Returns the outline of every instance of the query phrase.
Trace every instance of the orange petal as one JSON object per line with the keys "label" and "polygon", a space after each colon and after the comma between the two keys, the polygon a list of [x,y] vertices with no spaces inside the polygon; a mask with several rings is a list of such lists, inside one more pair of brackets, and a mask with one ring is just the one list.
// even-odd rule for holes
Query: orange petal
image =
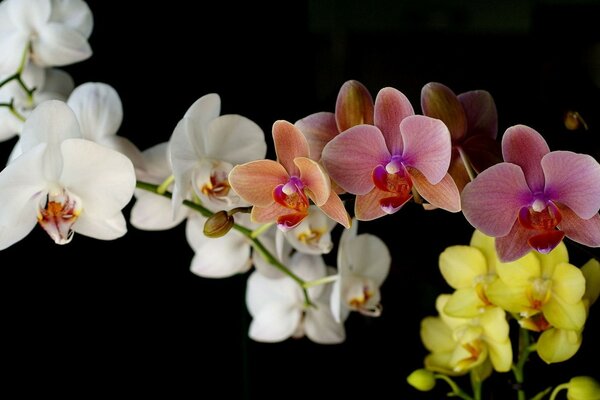
{"label": "orange petal", "polygon": [[336,221],[342,225],[346,228],[350,228],[351,224],[351,219],[345,208],[344,204],[338,195],[332,190],[328,199],[320,208],[328,217]]}
{"label": "orange petal", "polygon": [[342,85],[337,98],[335,115],[338,128],[340,132],[344,131],[350,127],[362,124],[373,124],[374,110],[374,105],[372,97],[366,87],[358,81],[353,80],[349,80]]}
{"label": "orange petal", "polygon": [[357,195],[355,203],[355,215],[358,220],[365,221],[376,219],[388,214],[381,208],[380,203],[382,199],[390,197],[391,193],[390,192],[382,191],[376,187],[368,193],[364,195]]}
{"label": "orange petal", "polygon": [[279,120],[274,123],[272,130],[273,138],[278,162],[285,168],[290,175],[298,175],[299,172],[294,163],[293,160],[298,157],[309,157],[309,146],[305,137],[299,129],[288,121],[283,120]]}
{"label": "orange petal", "polygon": [[409,167],[408,171],[413,181],[414,186],[420,195],[433,205],[451,212],[457,212],[461,210],[460,194],[456,185],[451,176],[447,173],[439,183],[432,185],[421,172],[414,168]]}
{"label": "orange petal", "polygon": [[252,221],[260,223],[265,223],[276,222],[277,218],[287,214],[293,213],[295,211],[281,205],[278,203],[274,203],[266,207],[253,206],[251,216]]}
{"label": "orange petal", "polygon": [[289,176],[283,166],[272,160],[257,160],[234,167],[229,174],[229,183],[235,192],[243,199],[247,202],[256,206],[265,207],[274,202],[272,193],[274,188],[280,184],[284,184],[289,180]]}
{"label": "orange petal", "polygon": [[317,206],[322,206],[328,199],[330,197],[331,189],[330,179],[321,166],[317,162],[305,157],[299,157],[294,159],[294,162],[300,172],[300,178],[308,190],[308,194]]}

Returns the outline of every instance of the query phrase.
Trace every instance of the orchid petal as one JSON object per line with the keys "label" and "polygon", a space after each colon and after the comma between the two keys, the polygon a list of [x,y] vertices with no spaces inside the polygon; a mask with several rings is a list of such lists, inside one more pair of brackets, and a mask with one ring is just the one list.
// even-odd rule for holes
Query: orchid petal
{"label": "orchid petal", "polygon": [[502,150],[504,161],[510,163],[516,164],[522,168],[526,180],[532,192],[542,191],[544,187],[544,173],[541,166],[541,160],[550,150],[545,140],[538,132],[531,128],[524,125],[516,125],[507,129],[502,138]]}
{"label": "orchid petal", "polygon": [[323,149],[326,144],[339,134],[335,119],[335,114],[328,112],[321,112],[312,114],[296,122],[295,126],[303,133],[307,140],[309,147],[309,154],[310,158],[317,161],[321,159],[321,154]]}
{"label": "orchid petal", "polygon": [[322,162],[332,179],[346,191],[355,194],[365,194],[372,190],[374,186],[372,175],[373,169],[379,165],[385,165],[390,160],[391,156],[386,146],[384,138],[379,129],[369,125],[359,125],[351,128],[337,136],[324,147],[322,155]]}
{"label": "orchid petal", "polygon": [[18,70],[20,63],[21,59],[22,58],[14,55],[22,54],[28,42],[28,37],[27,33],[18,30],[2,31],[2,37],[0,40],[0,75],[6,75],[11,74]]}
{"label": "orchid petal", "polygon": [[470,224],[487,235],[495,237],[508,235],[518,217],[519,210],[524,206],[531,195],[521,168],[517,165],[506,163],[501,163],[487,169],[477,176],[475,180],[465,186],[461,197],[463,213]]}
{"label": "orchid petal", "polygon": [[262,223],[270,223],[275,222],[279,217],[296,213],[295,211],[283,206],[277,202],[273,202],[273,203],[265,207],[256,206],[256,204],[252,209],[251,214],[251,218],[253,222]]}
{"label": "orchid petal", "polygon": [[542,268],[539,257],[538,257],[532,252],[515,261],[506,263],[499,263],[497,266],[497,274],[503,282],[511,286],[525,286],[529,285],[531,281],[541,276],[542,272]]}
{"label": "orchid petal", "polygon": [[575,303],[581,300],[585,292],[586,285],[585,278],[580,269],[568,263],[564,262],[556,265],[552,278],[552,288],[553,296],[557,296],[567,303]]}
{"label": "orchid petal", "polygon": [[68,0],[66,1],[56,1],[52,2],[52,8],[50,17],[50,21],[59,22],[79,32],[85,37],[89,37],[92,31],[93,25],[93,16],[86,2],[81,0]]}
{"label": "orchid petal", "polygon": [[274,202],[273,197],[273,191],[276,186],[280,184],[284,184],[289,180],[289,176],[282,165],[272,160],[259,160],[249,162],[245,164],[235,166],[230,172],[228,177],[229,183],[235,192],[248,203],[262,207],[265,207]]}
{"label": "orchid petal", "polygon": [[[448,171],[448,173],[452,178],[459,192],[459,194],[470,181],[471,183],[471,179],[465,165],[463,159],[459,156],[452,158]],[[453,153],[459,154],[454,148]]]}
{"label": "orchid petal", "polygon": [[450,212],[459,212],[461,209],[461,197],[455,182],[449,174],[446,174],[443,179],[436,184],[431,184],[419,170],[409,167],[407,169],[412,179],[415,188],[419,194],[435,207],[441,208]]}
{"label": "orchid petal", "polygon": [[447,247],[439,256],[439,267],[443,277],[450,286],[455,289],[466,288],[472,287],[476,277],[487,274],[487,262],[483,254],[478,249],[468,246],[456,246]]}
{"label": "orchid petal", "polygon": [[421,338],[426,349],[434,353],[452,351],[456,345],[455,341],[453,339],[451,329],[438,317],[427,317],[422,320],[420,331]]}
{"label": "orchid petal", "polygon": [[400,129],[404,145],[402,156],[404,166],[411,166],[419,170],[427,179],[432,184],[436,184],[442,180],[446,174],[450,165],[451,153],[451,147],[450,136],[446,127],[441,121],[431,118],[419,115],[415,115],[404,118],[400,125]]}
{"label": "orchid petal", "polygon": [[292,308],[296,305],[298,301],[302,301],[302,295],[296,283],[290,279],[285,278],[281,279],[274,279],[267,277],[256,271],[251,273],[247,281],[246,299],[246,305],[250,314],[254,316],[271,303],[277,303]]}
{"label": "orchid petal", "polygon": [[[384,199],[390,197],[391,193],[383,191],[376,187],[374,187],[370,192],[364,195],[357,195],[355,202],[355,214],[357,219],[363,221],[370,221],[381,217],[387,215],[386,211],[382,209],[380,201]],[[411,198],[410,196],[406,201],[408,202]]]}
{"label": "orchid petal", "polygon": [[[43,87],[43,92],[39,93],[36,92],[38,102],[41,103],[40,99],[40,95],[44,95],[47,100],[53,99],[66,100],[69,95],[74,89],[74,82],[72,77],[66,72],[59,69],[51,68],[45,70],[46,75]],[[30,64],[28,65],[32,66],[35,64]]]}
{"label": "orchid petal", "polygon": [[69,28],[62,24],[50,22],[39,27],[38,38],[32,41],[33,57],[36,64],[44,67],[53,66],[62,66],[82,61],[88,58],[92,55],[92,51],[86,37],[80,33]]}
{"label": "orchid petal", "polygon": [[600,262],[596,259],[592,258],[581,267],[581,271],[583,274],[585,279],[586,289],[585,287],[584,299],[588,303],[588,307],[593,304],[594,304],[600,295]]}
{"label": "orchid petal", "polygon": [[311,307],[306,310],[306,314],[304,322],[304,327],[306,334],[306,336],[316,343],[325,344],[337,344],[343,342],[345,339],[345,332],[343,324],[335,320],[327,304],[320,302],[316,302],[316,308]]}
{"label": "orchid petal", "polygon": [[556,151],[546,154],[541,161],[541,165],[546,178],[545,192],[553,199],[565,205],[583,219],[586,220],[597,214],[600,207],[600,165],[595,159],[588,155],[575,153],[567,151]]}
{"label": "orchid petal", "polygon": [[70,96],[67,103],[75,113],[80,124],[83,138],[97,142],[102,137],[116,134],[121,124],[123,116],[122,104],[119,96],[115,89],[109,85],[102,83],[96,83],[88,82],[77,87]]}
{"label": "orchid petal", "polygon": [[557,204],[562,218],[559,226],[566,236],[575,241],[589,247],[600,247],[600,214],[595,214],[591,219],[583,220],[567,207]]}
{"label": "orchid petal", "polygon": [[464,110],[466,116],[468,129],[467,133],[467,137],[482,136],[494,139],[497,137],[498,124],[497,111],[494,100],[490,93],[484,90],[475,90],[460,94],[457,96]]}
{"label": "orchid petal", "polygon": [[432,82],[425,85],[421,91],[421,105],[424,115],[441,120],[447,127],[450,133],[453,142],[461,141],[464,138],[467,131],[467,119],[462,105],[453,91],[441,83]]}
{"label": "orchid petal", "polygon": [[79,234],[101,240],[113,240],[124,236],[127,232],[126,220],[121,212],[119,212],[111,217],[107,217],[90,214],[85,208],[77,219],[72,229]]}
{"label": "orchid petal", "polygon": [[352,260],[352,274],[369,278],[379,287],[388,275],[391,263],[391,256],[387,247],[383,241],[375,235],[364,233],[354,238],[352,245],[345,250],[348,252],[348,258]]}
{"label": "orchid petal", "polygon": [[27,1],[10,1],[6,3],[8,15],[11,20],[30,30],[34,30],[35,28],[48,22],[49,18],[50,18],[52,5],[50,0],[29,0]]}
{"label": "orchid petal", "polygon": [[136,228],[141,230],[154,231],[165,230],[170,229],[178,225],[185,219],[189,212],[187,208],[181,208],[174,216],[171,210],[171,201],[165,197],[159,196],[153,193],[147,192],[140,190],[135,191],[136,201],[131,210],[130,217],[130,223]]}
{"label": "orchid petal", "polygon": [[132,163],[128,158],[117,152],[83,139],[67,139],[62,142],[61,147],[64,163],[61,179],[62,184],[81,198],[85,212],[95,218],[112,217],[123,208],[132,198],[136,183],[135,175]]}
{"label": "orchid petal", "polygon": [[506,372],[510,371],[512,366],[513,356],[511,344],[510,340],[505,340],[500,342],[492,341],[486,341],[489,353],[490,360],[495,370],[499,372]]}
{"label": "orchid petal", "polygon": [[330,180],[328,176],[319,164],[315,161],[305,157],[298,157],[293,160],[300,174],[301,181],[309,191],[309,195],[318,207],[319,206],[323,205],[328,199],[331,192]]}
{"label": "orchid petal", "polygon": [[499,279],[497,279],[487,287],[486,295],[490,302],[495,305],[500,307],[505,310],[512,313],[521,313],[530,311],[530,302],[526,292],[526,288],[523,286],[516,286],[510,285]]}
{"label": "orchid petal", "polygon": [[220,115],[221,103],[220,96],[214,92],[201,97],[193,103],[185,113],[184,118],[189,118],[194,120],[196,125],[203,127],[207,126],[211,121]]}
{"label": "orchid petal", "polygon": [[191,246],[195,253],[192,259],[190,268],[191,272],[199,276],[209,278],[224,278],[248,271],[251,265],[250,260],[250,256],[251,248],[246,238],[240,233],[236,231],[232,231],[227,235],[217,238],[210,238],[204,235],[203,229],[206,218],[200,217],[188,218],[186,226],[186,237],[189,245]]}
{"label": "orchid petal", "polygon": [[211,121],[207,128],[205,140],[205,146],[206,156],[213,159],[225,161],[234,165],[244,163],[250,161],[264,158],[266,154],[267,148],[263,131],[258,125],[249,119],[239,115],[223,115]]}
{"label": "orchid petal", "polygon": [[468,161],[476,172],[479,173],[493,165],[494,165],[502,161],[501,147],[500,142],[488,136],[480,135],[466,137],[460,146],[462,150],[467,157]]}
{"label": "orchid petal", "polygon": [[113,135],[115,136],[105,136],[97,140],[96,143],[116,151],[124,155],[130,159],[136,169],[140,170],[144,169],[145,165],[144,157],[141,151],[128,139],[124,137]]}
{"label": "orchid petal", "polygon": [[271,343],[275,342],[279,342],[291,337],[296,330],[301,321],[301,310],[287,304],[270,303],[255,314],[249,329],[249,337],[255,341]]}
{"label": "orchid petal", "polygon": [[336,102],[335,115],[337,126],[340,133],[354,126],[364,124],[373,124],[373,100],[367,88],[359,82],[354,80],[349,80],[344,83],[340,89]]}
{"label": "orchid petal", "polygon": [[349,228],[351,224],[351,220],[349,215],[345,208],[344,204],[338,195],[332,190],[326,202],[320,206],[321,211],[323,211],[328,217],[344,226],[345,228]]}
{"label": "orchid petal", "polygon": [[414,110],[408,98],[401,92],[391,87],[387,87],[380,90],[376,98],[375,107],[374,123],[381,131],[385,139],[388,148],[391,154],[401,154],[404,147],[402,135],[400,133],[400,124],[403,119],[408,116],[414,115]]}
{"label": "orchid petal", "polygon": [[199,157],[204,151],[203,144],[201,140],[192,140],[195,136],[192,134],[194,121],[189,118],[184,118],[177,123],[169,142],[169,155],[175,180],[172,198],[173,209],[176,213],[183,201],[188,196],[191,189],[193,172],[198,162]]}
{"label": "orchid petal", "polygon": [[309,157],[309,148],[307,140],[299,129],[292,124],[284,120],[278,120],[273,125],[272,131],[277,160],[287,171],[291,175],[297,175],[299,171],[297,169],[294,163],[294,159],[298,157]]}
{"label": "orchid petal", "polygon": [[553,363],[566,361],[576,354],[580,347],[582,342],[582,335],[578,331],[554,328],[543,332],[538,339],[536,347],[537,353],[542,360],[549,364]]}
{"label": "orchid petal", "polygon": [[581,330],[584,326],[587,315],[585,307],[582,301],[579,301],[575,303],[568,303],[559,297],[557,296],[552,296],[549,300],[542,308],[544,316],[549,323],[558,328],[576,330]]}
{"label": "orchid petal", "polygon": [[481,309],[486,305],[481,299],[475,289],[471,287],[465,287],[456,290],[450,297],[443,311],[448,315],[453,317],[468,318],[476,317],[481,313]]}

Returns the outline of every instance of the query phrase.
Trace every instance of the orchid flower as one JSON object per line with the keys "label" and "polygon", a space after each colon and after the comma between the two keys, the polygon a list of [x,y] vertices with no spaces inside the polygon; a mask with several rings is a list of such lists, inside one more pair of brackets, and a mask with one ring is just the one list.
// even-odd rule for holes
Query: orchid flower
{"label": "orchid flower", "polygon": [[334,318],[338,321],[344,321],[351,311],[356,311],[364,315],[377,316],[381,313],[380,296],[380,288],[389,273],[391,262],[391,255],[385,243],[377,237],[371,234],[366,234],[357,235],[357,228],[358,224],[355,220],[351,228],[342,233],[337,254],[338,278],[333,284],[331,295],[331,307]]}
{"label": "orchid flower", "polygon": [[5,0],[0,5],[0,73],[5,74],[15,73],[23,61],[25,51],[31,61],[41,67],[56,66],[62,66],[85,60],[91,56],[92,51],[87,40],[91,33],[93,25],[93,17],[87,4],[81,0]]}
{"label": "orchid flower", "polygon": [[460,192],[472,178],[469,173],[469,168],[473,167],[475,173],[479,173],[489,167],[501,161],[500,148],[499,144],[496,140],[497,132],[497,113],[494,101],[489,92],[482,90],[470,91],[457,95],[444,85],[432,81],[423,87],[421,93],[421,105],[424,115],[442,120],[450,131],[452,146],[452,156],[449,171]]}
{"label": "orchid flower", "polygon": [[286,121],[281,120],[275,122],[272,130],[277,160],[258,160],[234,167],[229,174],[229,181],[235,192],[243,199],[253,205],[252,216],[254,221],[263,223],[276,222],[282,230],[294,228],[309,214],[310,199],[328,216],[348,228],[350,224],[350,219],[339,196],[332,190],[329,177],[317,162],[309,158],[309,149],[307,141],[298,128]]}
{"label": "orchid flower", "polygon": [[327,254],[333,249],[333,242],[331,236],[331,231],[336,225],[335,221],[327,217],[317,206],[310,205],[308,217],[303,220],[294,228],[285,231],[277,230],[277,235],[282,235],[290,244],[293,248],[300,252],[308,254]]}
{"label": "orchid flower", "polygon": [[484,312],[486,307],[493,307],[486,294],[488,286],[498,278],[495,271],[496,263],[496,257],[494,247],[494,239],[483,234],[476,230],[473,235],[469,246],[451,246],[447,248],[440,254],[439,261],[440,270],[445,280],[456,291],[449,298],[443,311],[452,317],[473,318]]}
{"label": "orchid flower", "polygon": [[[54,99],[59,100],[65,100],[73,89],[74,85],[73,81],[70,75],[63,71],[56,69],[47,69],[41,68],[33,64],[27,64],[21,75],[23,82],[29,87],[36,89],[32,96],[28,96],[18,82],[14,80],[9,82],[0,88],[0,103],[4,103],[8,104],[12,101],[13,106],[17,114],[13,113],[8,107],[0,107],[0,141],[8,140],[21,132],[24,120],[28,117],[32,110],[42,101]],[[8,76],[1,76],[0,81],[1,81]]]}
{"label": "orchid flower", "polygon": [[444,311],[449,297],[448,295],[439,295],[435,304],[440,317],[426,317],[421,324],[421,337],[425,347],[431,352],[425,359],[426,369],[450,375],[462,375],[475,368],[481,367],[489,360],[496,371],[505,372],[510,370],[512,363],[512,349],[509,334],[509,327],[504,310],[497,307],[486,308],[484,312],[476,318],[456,318],[448,316]]}
{"label": "orchid flower", "polygon": [[23,238],[39,223],[57,244],[70,243],[74,232],[104,240],[116,239],[126,233],[126,222],[121,211],[131,199],[135,186],[135,175],[131,161],[121,154],[92,142],[81,138],[81,132],[75,114],[65,103],[55,100],[49,100],[39,105],[25,122],[21,138],[22,153],[0,173],[0,249],[6,248]]}
{"label": "orchid flower", "polygon": [[178,211],[183,200],[195,195],[204,205],[213,210],[231,209],[242,204],[240,198],[232,191],[228,177],[230,171],[235,165],[265,157],[267,149],[262,129],[252,121],[242,116],[233,114],[220,116],[221,99],[217,94],[209,94],[200,98],[189,108],[184,117],[177,125],[170,139],[170,158],[176,183],[173,189],[173,206],[174,212]]}
{"label": "orchid flower", "polygon": [[600,247],[600,165],[592,156],[565,151],[549,151],[548,145],[539,133],[522,124],[507,129],[502,140],[503,162],[486,169],[464,188],[462,195],[463,212],[467,220],[477,229],[488,235],[496,238],[496,247],[501,261],[515,261],[532,249],[542,253],[548,253],[560,243],[565,235],[575,241],[590,247]]}
{"label": "orchid flower", "polygon": [[[271,279],[255,270],[247,280],[246,303],[249,311],[253,318],[249,330],[249,336],[256,341],[265,342],[280,342],[291,337],[298,338],[305,335],[314,342],[324,344],[334,344],[343,342],[345,338],[344,325],[335,321],[328,305],[330,286],[324,285],[314,286],[308,289],[308,293],[314,305],[305,304],[303,293],[297,283],[287,276],[279,279]],[[291,258],[289,267],[297,276],[308,281],[316,280],[325,277],[327,273],[325,264],[321,256],[304,254],[296,252]]]}
{"label": "orchid flower", "polygon": [[327,143],[340,133],[354,126],[364,124],[373,124],[374,109],[373,100],[367,88],[362,84],[355,80],[349,80],[344,83],[340,89],[336,100],[335,113],[327,112],[321,112],[310,115],[294,123],[306,137],[309,145],[310,155],[313,160],[319,161],[321,158],[322,150]]}
{"label": "orchid flower", "polygon": [[355,214],[358,220],[371,220],[397,211],[412,198],[413,186],[418,193],[433,205],[455,213],[460,210],[459,192],[447,171],[450,163],[451,153],[450,135],[445,125],[439,120],[423,116],[416,116],[408,99],[398,90],[391,88],[384,88],[378,93],[375,103],[374,125],[358,125],[348,129],[331,140],[323,149],[322,161],[331,178],[346,191],[356,195]]}

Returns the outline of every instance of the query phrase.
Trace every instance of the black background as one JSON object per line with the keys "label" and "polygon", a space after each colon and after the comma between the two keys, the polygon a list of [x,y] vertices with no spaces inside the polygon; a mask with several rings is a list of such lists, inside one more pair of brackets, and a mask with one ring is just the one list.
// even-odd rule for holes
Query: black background
{"label": "black background", "polygon": [[[500,7],[477,1],[297,1],[274,5],[260,2],[206,4],[173,0],[160,2],[89,1],[96,23],[90,41],[95,54],[91,59],[65,68],[79,84],[94,80],[114,85],[122,98],[125,115],[120,133],[143,149],[168,140],[178,120],[198,97],[214,91],[221,95],[223,113],[238,113],[258,122],[270,140],[270,127],[277,118],[293,121],[317,111],[333,111],[338,89],[348,78],[364,82],[374,97],[380,88],[391,85],[406,93],[418,113],[420,88],[429,81],[443,82],[457,93],[486,88],[495,98],[499,116],[499,136],[509,126],[523,122],[544,134],[553,149],[567,149],[589,153],[599,159],[600,95],[599,5],[595,2],[545,1],[505,1]],[[437,257],[446,246],[468,243],[472,230],[460,213],[426,212],[412,204],[393,216],[360,225],[360,232],[374,232],[387,242],[393,256],[390,275],[382,289],[384,312],[377,320],[353,314],[346,323],[347,342],[327,347],[304,340],[289,340],[280,344],[259,344],[247,338],[249,318],[244,303],[245,275],[219,280],[202,279],[188,271],[193,252],[186,243],[183,224],[166,232],[141,232],[131,227],[126,237],[106,243],[77,235],[68,246],[55,246],[39,227],[23,240],[1,253],[0,284],[3,340],[0,349],[2,391],[17,390],[22,394],[43,393],[76,398],[157,395],[164,398],[353,398],[394,399],[440,398],[447,387],[425,396],[406,385],[405,376],[421,365],[426,352],[419,339],[419,321],[434,312],[434,297],[449,290],[438,272]],[[530,396],[549,385],[561,383],[578,374],[598,374],[600,320],[596,304],[587,323],[582,350],[567,363],[547,366],[534,355],[527,369]],[[486,385],[486,396],[506,399],[512,377],[502,373]],[[579,111],[591,129],[568,132],[562,122],[566,110]],[[590,256],[569,244],[574,264],[581,265]],[[0,147],[6,157],[13,141]]]}

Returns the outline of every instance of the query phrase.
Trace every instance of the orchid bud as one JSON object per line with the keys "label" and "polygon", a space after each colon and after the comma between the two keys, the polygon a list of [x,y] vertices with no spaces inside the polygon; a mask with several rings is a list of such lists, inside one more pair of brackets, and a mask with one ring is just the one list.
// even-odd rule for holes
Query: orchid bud
{"label": "orchid bud", "polygon": [[579,376],[571,379],[568,384],[567,395],[567,400],[600,400],[600,383],[594,379],[588,376]]}
{"label": "orchid bud", "polygon": [[204,225],[203,231],[206,236],[212,238],[216,238],[221,237],[228,233],[234,224],[234,218],[228,212],[224,211],[219,211],[207,219]]}
{"label": "orchid bud", "polygon": [[412,386],[418,390],[423,391],[429,391],[433,389],[435,385],[435,377],[433,373],[425,369],[417,369],[410,374],[407,378],[407,382]]}

